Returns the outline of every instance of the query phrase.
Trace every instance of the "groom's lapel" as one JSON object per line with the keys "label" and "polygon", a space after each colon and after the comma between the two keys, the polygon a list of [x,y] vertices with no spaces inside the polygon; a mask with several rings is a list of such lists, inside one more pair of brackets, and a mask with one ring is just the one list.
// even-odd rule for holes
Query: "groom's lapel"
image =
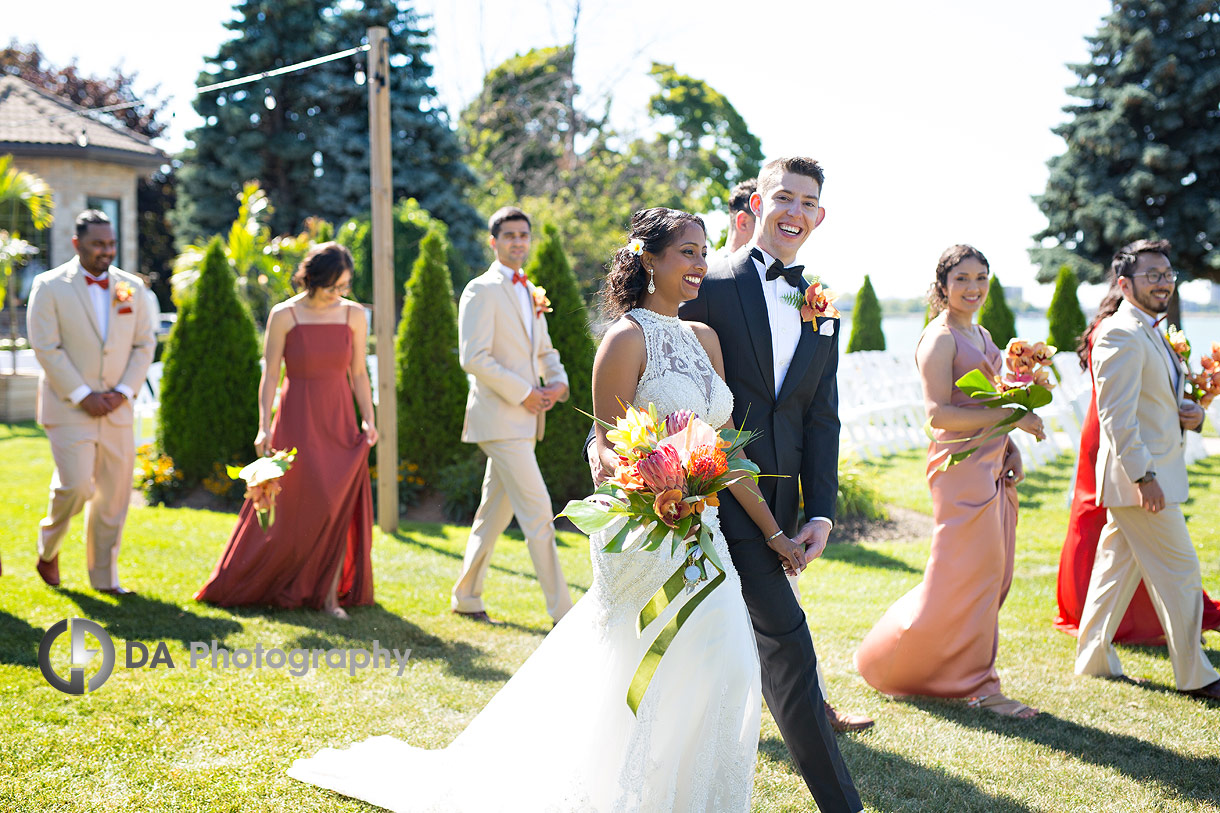
{"label": "groom's lapel", "polygon": [[775,394],[773,343],[770,332],[767,307],[758,273],[754,261],[748,252],[740,251],[736,256],[733,266],[733,275],[743,313],[743,320],[750,338],[762,378],[769,394]]}
{"label": "groom's lapel", "polygon": [[[783,401],[791,392],[803,377],[814,355],[818,339],[817,329],[820,325],[816,317],[814,321],[806,322],[802,321],[799,340],[779,393],[777,397],[777,402]],[[803,278],[799,285],[802,298],[809,284]]]}

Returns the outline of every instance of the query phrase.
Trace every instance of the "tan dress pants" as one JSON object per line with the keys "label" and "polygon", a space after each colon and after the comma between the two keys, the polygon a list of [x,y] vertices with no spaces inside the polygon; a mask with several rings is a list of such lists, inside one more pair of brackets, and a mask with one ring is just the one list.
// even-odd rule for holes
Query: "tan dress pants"
{"label": "tan dress pants", "polygon": [[122,532],[130,501],[135,456],[133,428],[129,425],[117,425],[103,418],[80,423],[45,426],[55,465],[46,516],[40,522],[37,547],[40,559],[47,562],[58,555],[72,518],[84,508],[87,565],[90,583],[96,590],[119,587],[117,562]]}
{"label": "tan dress pants", "polygon": [[1111,640],[1142,578],[1164,630],[1178,690],[1198,689],[1220,678],[1207,659],[1200,643],[1202,609],[1201,572],[1180,505],[1171,503],[1155,515],[1138,506],[1108,508],[1108,519],[1100,538],[1080,622],[1075,671],[1082,675],[1118,676],[1124,674]]}
{"label": "tan dress pants", "polygon": [[453,589],[451,607],[460,612],[479,612],[485,610],[482,596],[485,578],[496,542],[515,514],[524,535],[546,603],[547,612],[557,621],[572,608],[572,600],[557,554],[551,502],[534,454],[535,442],[532,438],[479,442],[479,447],[488,457],[482,488],[481,502],[475,516],[465,554],[462,572]]}

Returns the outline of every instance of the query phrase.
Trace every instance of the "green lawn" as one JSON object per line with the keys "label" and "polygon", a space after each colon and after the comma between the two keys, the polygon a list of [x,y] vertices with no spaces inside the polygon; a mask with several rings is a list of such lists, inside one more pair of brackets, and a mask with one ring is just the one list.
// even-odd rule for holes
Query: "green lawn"
{"label": "green lawn", "polygon": [[[365,810],[369,807],[285,778],[291,760],[325,746],[388,733],[422,746],[442,747],[456,735],[535,648],[550,626],[520,537],[502,541],[487,586],[490,609],[508,624],[493,629],[460,620],[448,613],[448,592],[461,560],[465,528],[413,524],[374,541],[377,607],[355,611],[346,625],[303,611],[219,610],[189,599],[209,572],[234,523],[231,515],[184,509],[132,509],[121,559],[124,582],[140,596],[120,601],[88,590],[79,518],[61,556],[62,589],[47,589],[33,572],[35,528],[44,506],[51,466],[48,445],[36,427],[0,427],[0,709],[0,811],[199,810],[213,811]],[[1032,722],[1002,719],[947,701],[892,702],[872,691],[851,669],[851,650],[890,602],[920,579],[928,542],[835,546],[802,579],[805,602],[836,706],[877,716],[876,729],[839,740],[869,811],[975,811],[997,813],[1089,811],[1220,811],[1220,707],[1207,707],[1171,692],[1172,674],[1163,649],[1124,648],[1127,672],[1151,679],[1151,689],[1076,678],[1070,673],[1075,640],[1053,630],[1055,573],[1065,518],[1070,461],[1063,459],[1023,483],[1015,583],[1003,612],[999,667],[1007,693],[1044,710]],[[214,640],[226,647],[342,648],[380,645],[413,650],[404,678],[371,669],[356,676],[323,667],[298,678],[281,671],[187,669],[189,642]],[[115,637],[119,661],[110,680],[95,693],[73,698],[48,687],[36,665],[37,646],[48,626],[70,615],[97,620]],[[757,811],[811,810],[813,806],[769,716],[765,717],[753,805]],[[1194,499],[1187,509],[1209,591],[1220,594],[1220,457],[1193,467]],[[863,466],[895,503],[927,512],[921,453],[912,453]],[[126,640],[167,644],[178,669],[125,669],[122,654]],[[561,559],[576,596],[589,585],[590,571],[583,537],[562,535]],[[1208,633],[1209,656],[1220,665],[1216,634]]]}

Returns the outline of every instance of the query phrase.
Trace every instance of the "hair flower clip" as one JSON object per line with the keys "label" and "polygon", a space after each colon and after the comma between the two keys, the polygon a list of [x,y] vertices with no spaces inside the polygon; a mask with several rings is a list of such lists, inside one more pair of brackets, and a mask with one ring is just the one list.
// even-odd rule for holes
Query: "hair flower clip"
{"label": "hair flower clip", "polygon": [[644,249],[644,241],[639,238],[633,238],[628,243],[626,247],[631,254],[637,257],[641,255]]}

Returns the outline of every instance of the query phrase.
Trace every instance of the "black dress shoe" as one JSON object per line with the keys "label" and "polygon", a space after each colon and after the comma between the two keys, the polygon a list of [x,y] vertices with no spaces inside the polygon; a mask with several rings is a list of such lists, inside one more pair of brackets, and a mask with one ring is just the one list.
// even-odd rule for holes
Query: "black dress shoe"
{"label": "black dress shoe", "polygon": [[1202,687],[1190,690],[1183,690],[1182,693],[1192,697],[1215,702],[1220,702],[1220,678]]}
{"label": "black dress shoe", "polygon": [[60,582],[58,567],[58,554],[50,560],[46,561],[39,559],[37,563],[36,569],[39,575],[46,584],[53,587],[59,586]]}
{"label": "black dress shoe", "polygon": [[135,595],[135,591],[119,586],[112,588],[99,588],[97,592],[115,596],[126,596]]}
{"label": "black dress shoe", "polygon": [[452,612],[457,615],[470,619],[470,620],[491,625],[499,625],[504,622],[495,620],[488,615],[486,611],[468,612],[453,610]]}

